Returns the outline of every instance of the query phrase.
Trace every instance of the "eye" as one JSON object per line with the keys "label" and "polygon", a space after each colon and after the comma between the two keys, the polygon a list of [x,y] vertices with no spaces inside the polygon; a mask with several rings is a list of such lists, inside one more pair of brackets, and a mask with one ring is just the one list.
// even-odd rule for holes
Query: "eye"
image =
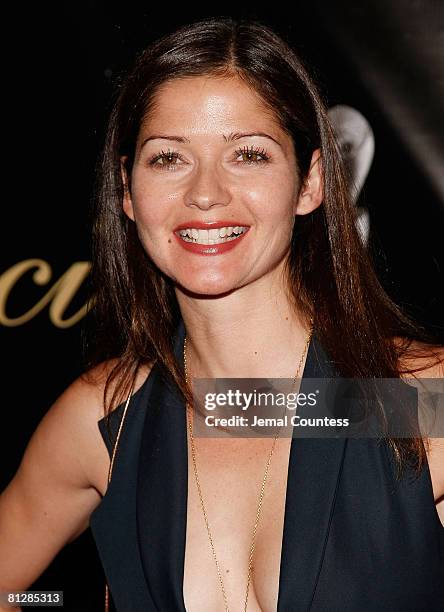
{"label": "eye", "polygon": [[[246,147],[236,150],[236,154],[245,156],[241,163],[254,164],[260,164],[266,162],[270,159],[265,149],[257,147]],[[257,155],[261,157],[261,159],[257,159]]]}
{"label": "eye", "polygon": [[[149,165],[157,169],[171,171],[175,171],[178,165],[177,161],[182,159],[179,153],[170,150],[166,151],[162,151],[153,156],[149,161]],[[238,156],[242,155],[244,159],[240,161],[249,165],[256,164],[266,163],[270,158],[265,149],[253,146],[249,147],[245,146],[235,151]]]}
{"label": "eye", "polygon": [[[167,152],[162,150],[161,152],[152,157],[149,161],[149,165],[161,170],[175,171],[177,164],[177,160],[181,159],[180,155],[177,152],[168,150]],[[158,163],[160,161],[163,163]]]}

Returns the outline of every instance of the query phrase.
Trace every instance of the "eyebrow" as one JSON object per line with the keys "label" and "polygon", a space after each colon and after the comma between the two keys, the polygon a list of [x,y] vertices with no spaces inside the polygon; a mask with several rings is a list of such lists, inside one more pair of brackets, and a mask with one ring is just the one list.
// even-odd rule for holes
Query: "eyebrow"
{"label": "eyebrow", "polygon": [[[223,135],[225,142],[229,142],[240,139],[246,137],[257,136],[264,137],[270,139],[275,142],[278,146],[282,147],[281,143],[274,138],[270,135],[263,132],[243,133],[235,132],[237,133],[232,133],[227,136]],[[182,143],[190,143],[189,139],[185,137],[172,135],[152,135],[143,140],[141,145],[141,149],[148,141],[158,139],[163,139],[175,141]]]}

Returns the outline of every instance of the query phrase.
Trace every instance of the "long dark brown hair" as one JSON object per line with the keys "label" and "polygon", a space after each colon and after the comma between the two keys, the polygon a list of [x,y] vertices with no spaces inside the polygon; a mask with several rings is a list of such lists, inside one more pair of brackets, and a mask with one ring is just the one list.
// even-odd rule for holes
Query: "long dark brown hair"
{"label": "long dark brown hair", "polygon": [[[176,384],[186,400],[192,402],[192,396],[173,351],[173,337],[181,316],[171,279],[162,273],[148,256],[139,240],[135,225],[122,210],[124,187],[121,175],[121,156],[127,156],[126,169],[130,177],[138,133],[142,122],[150,113],[159,86],[172,79],[207,75],[237,77],[258,93],[294,143],[301,186],[307,175],[313,151],[320,147],[324,188],[324,202],[310,214],[296,217],[286,268],[289,294],[304,317],[312,319],[318,337],[343,377],[389,378],[417,371],[402,358],[412,353],[412,339],[421,340],[424,355],[431,355],[433,341],[424,328],[412,321],[389,297],[377,279],[371,260],[357,232],[343,164],[326,109],[314,81],[288,42],[261,22],[219,17],[195,22],[157,40],[139,55],[131,72],[121,81],[110,117],[102,156],[98,165],[93,216],[92,265],[89,310],[84,330],[86,375],[95,365],[113,360],[104,391],[105,415],[120,404],[131,388],[140,364],[157,364],[165,376]],[[404,460],[413,457],[418,468],[424,463],[425,449],[421,438],[388,439],[399,466],[404,465]],[[113,380],[114,392],[109,393]]]}

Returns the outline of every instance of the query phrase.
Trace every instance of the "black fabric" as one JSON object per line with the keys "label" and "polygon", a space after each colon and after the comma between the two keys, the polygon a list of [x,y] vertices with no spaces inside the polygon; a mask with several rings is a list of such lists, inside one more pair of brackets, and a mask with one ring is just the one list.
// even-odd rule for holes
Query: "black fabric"
{"label": "black fabric", "polygon": [[[291,443],[279,585],[278,612],[409,611],[436,611],[444,609],[444,532],[435,507],[429,470],[427,464],[417,478],[408,470],[401,481],[395,481],[393,461],[386,445],[376,439],[340,439],[294,438]],[[91,515],[90,523],[117,612],[184,612],[183,587],[188,479],[186,412],[177,390],[163,379],[155,365],[144,384],[131,399],[116,455],[112,479],[104,498]],[[313,333],[300,386],[304,391],[304,379],[337,376],[336,370]],[[182,320],[178,327],[175,346],[176,355],[181,361],[185,329]],[[115,436],[123,410],[123,404],[112,413],[112,428]],[[111,455],[112,447],[102,418],[98,424]],[[415,403],[417,390],[406,385]]]}

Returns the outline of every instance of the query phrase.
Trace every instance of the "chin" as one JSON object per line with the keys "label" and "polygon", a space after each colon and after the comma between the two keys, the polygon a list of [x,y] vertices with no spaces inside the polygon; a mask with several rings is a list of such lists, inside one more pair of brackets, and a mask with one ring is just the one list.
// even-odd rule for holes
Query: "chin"
{"label": "chin", "polygon": [[177,287],[185,294],[191,297],[221,297],[229,294],[237,288],[223,279],[217,280],[213,279],[201,280],[195,279],[191,282],[188,280],[182,283],[176,278],[175,281]]}

